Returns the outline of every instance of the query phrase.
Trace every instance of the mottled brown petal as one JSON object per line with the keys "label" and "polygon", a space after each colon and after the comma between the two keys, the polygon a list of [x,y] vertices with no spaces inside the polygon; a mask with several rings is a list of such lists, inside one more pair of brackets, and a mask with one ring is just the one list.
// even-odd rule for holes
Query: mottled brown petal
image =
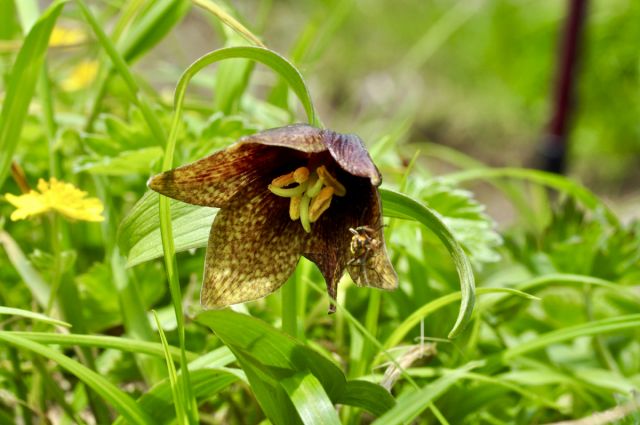
{"label": "mottled brown petal", "polygon": [[229,305],[257,299],[265,296],[275,291],[284,283],[295,268],[300,256],[302,237],[302,229],[299,223],[291,221],[288,213],[289,199],[275,196],[265,187],[254,192],[256,196],[239,196],[230,202],[229,206],[219,212],[212,226],[206,255],[203,285],[201,295],[201,302],[204,308],[221,308]]}
{"label": "mottled brown petal", "polygon": [[357,136],[352,134],[339,134],[326,129],[325,134],[325,143],[331,155],[340,166],[344,170],[355,176],[368,178],[375,187],[381,185],[381,176],[377,168],[373,162],[361,139]]}
{"label": "mottled brown petal", "polygon": [[293,125],[271,129],[245,137],[240,139],[240,143],[255,143],[264,145],[284,147],[307,153],[315,153],[327,150],[323,137],[325,131],[306,124],[295,124]]}
{"label": "mottled brown petal", "polygon": [[397,288],[398,284],[398,277],[391,263],[387,253],[384,238],[381,203],[378,191],[372,188],[370,201],[367,203],[372,206],[366,211],[366,215],[363,219],[367,226],[374,230],[373,236],[371,236],[381,243],[377,248],[373,249],[365,264],[357,262],[350,264],[347,269],[353,281],[359,286],[368,286],[386,290],[393,290]]}
{"label": "mottled brown petal", "polygon": [[258,144],[242,143],[237,143],[224,150],[220,151],[202,159],[152,177],[147,184],[149,188],[171,198],[192,204],[213,207],[223,207],[244,187],[257,183],[262,184],[264,179],[273,178],[268,172],[277,168],[279,164],[286,163],[290,158],[285,149],[270,147]]}
{"label": "mottled brown petal", "polygon": [[[352,235],[348,229],[366,225],[379,227],[381,220],[380,206],[376,188],[372,186],[369,179],[349,176],[345,173],[338,177],[347,186],[347,195],[343,197],[334,197],[330,208],[313,224],[312,231],[303,252],[304,256],[317,265],[325,279],[329,295],[335,300],[337,293],[337,286],[347,264],[352,257],[350,246]],[[335,311],[332,305],[330,312]]]}

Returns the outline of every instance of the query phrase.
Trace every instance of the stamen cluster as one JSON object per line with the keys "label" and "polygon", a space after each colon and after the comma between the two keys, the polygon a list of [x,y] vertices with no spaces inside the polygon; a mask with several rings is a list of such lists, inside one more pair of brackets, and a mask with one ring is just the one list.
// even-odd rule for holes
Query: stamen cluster
{"label": "stamen cluster", "polygon": [[299,219],[303,228],[307,233],[311,233],[311,223],[316,222],[325,211],[329,208],[334,195],[342,197],[346,195],[346,189],[327,169],[323,164],[311,172],[306,166],[300,167],[289,173],[275,178],[268,187],[271,192],[282,197],[290,198],[289,217],[294,221]]}

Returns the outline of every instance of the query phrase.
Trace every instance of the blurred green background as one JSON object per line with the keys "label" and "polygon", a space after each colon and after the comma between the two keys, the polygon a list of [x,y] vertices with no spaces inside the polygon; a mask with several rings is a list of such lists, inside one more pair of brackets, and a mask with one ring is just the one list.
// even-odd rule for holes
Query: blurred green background
{"label": "blurred green background", "polygon": [[[289,57],[300,68],[310,84],[314,99],[325,125],[337,131],[357,132],[370,143],[393,127],[400,143],[429,141],[452,146],[488,164],[503,166],[532,165],[542,134],[551,114],[551,98],[558,52],[558,41],[567,12],[567,2],[555,0],[522,1],[508,0],[428,0],[370,1],[335,0],[331,1],[279,1],[269,2],[235,1],[231,4],[247,26],[262,34],[266,44]],[[583,38],[570,140],[571,146],[568,172],[599,193],[624,202],[636,194],[640,175],[640,2],[632,0],[600,0],[589,2],[586,29]],[[175,67],[183,67],[199,55],[220,45],[219,38],[211,29],[203,14],[193,12],[177,31],[172,32],[151,60],[168,61]],[[269,84],[255,77],[251,84],[268,91]],[[166,82],[170,90],[172,81],[169,76]]]}

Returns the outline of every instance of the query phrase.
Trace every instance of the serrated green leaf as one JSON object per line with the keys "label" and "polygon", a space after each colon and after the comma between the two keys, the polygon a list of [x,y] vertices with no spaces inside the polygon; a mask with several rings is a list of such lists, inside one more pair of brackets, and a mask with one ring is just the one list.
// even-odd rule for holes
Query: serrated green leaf
{"label": "serrated green leaf", "polygon": [[413,194],[413,198],[420,200],[438,213],[463,247],[474,265],[480,267],[485,263],[496,262],[501,258],[497,250],[502,244],[502,239],[495,229],[497,224],[485,212],[485,207],[474,199],[473,193],[463,189],[456,187],[445,181],[438,179],[436,180],[416,180],[409,185],[408,193]]}
{"label": "serrated green leaf", "polygon": [[[127,266],[129,267],[163,256],[160,229],[160,223],[158,213],[158,204],[159,194],[148,190],[123,220],[120,226],[118,234],[118,242],[122,253],[127,259]],[[211,226],[217,209],[191,205],[171,200],[172,227],[177,252],[206,246]]]}

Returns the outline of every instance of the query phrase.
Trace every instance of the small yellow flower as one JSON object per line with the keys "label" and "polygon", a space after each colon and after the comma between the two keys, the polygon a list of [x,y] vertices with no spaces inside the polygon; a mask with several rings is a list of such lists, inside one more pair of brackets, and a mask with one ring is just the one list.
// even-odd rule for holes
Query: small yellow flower
{"label": "small yellow flower", "polygon": [[77,91],[89,87],[94,81],[96,77],[98,69],[98,62],[95,60],[86,60],[81,62],[73,68],[69,76],[66,77],[61,83],[62,89],[66,91]]}
{"label": "small yellow flower", "polygon": [[55,211],[71,219],[99,222],[105,220],[101,214],[104,208],[100,200],[96,198],[86,198],[87,192],[81,191],[72,184],[59,181],[52,177],[49,182],[39,178],[38,191],[31,190],[28,194],[17,196],[10,194],[5,195],[7,201],[17,208],[10,217],[13,222],[50,211]]}
{"label": "small yellow flower", "polygon": [[67,28],[59,26],[55,26],[51,34],[49,41],[49,45],[53,47],[58,47],[75,45],[83,42],[87,39],[84,31],[78,29],[72,28]]}

